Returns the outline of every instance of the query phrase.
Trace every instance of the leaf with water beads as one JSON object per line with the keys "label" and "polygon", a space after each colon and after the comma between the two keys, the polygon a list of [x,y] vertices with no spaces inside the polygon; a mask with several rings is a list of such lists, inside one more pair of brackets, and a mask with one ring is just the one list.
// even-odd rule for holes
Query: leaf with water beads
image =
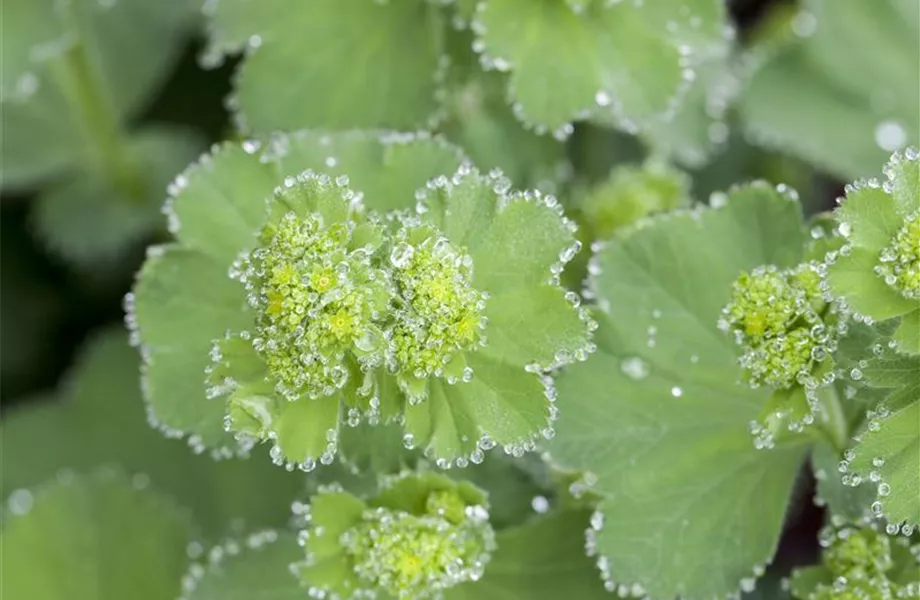
{"label": "leaf with water beads", "polygon": [[847,186],[847,193],[836,213],[841,233],[849,242],[837,252],[828,254],[828,281],[831,292],[842,297],[862,317],[872,320],[887,320],[917,311],[920,297],[920,182],[917,177],[920,165],[917,149],[909,148],[903,153],[894,153],[884,168],[886,180],[883,184],[874,178]]}
{"label": "leaf with water beads", "polygon": [[438,128],[446,137],[461,146],[475,165],[501,168],[516,187],[529,189],[533,188],[550,193],[558,191],[559,184],[569,178],[571,167],[566,158],[566,145],[558,140],[527,129],[515,116],[507,100],[508,74],[483,70],[472,47],[472,33],[467,30],[447,32],[450,60],[446,81],[445,118]]}
{"label": "leaf with water beads", "polygon": [[210,5],[211,54],[216,55],[245,46],[247,52],[236,78],[234,102],[245,131],[264,133],[307,127],[335,129],[387,127],[401,129],[424,128],[439,110],[436,96],[441,70],[443,16],[438,7],[421,0],[393,3],[377,3],[360,0],[320,0],[307,3],[218,1]]}
{"label": "leaf with water beads", "polygon": [[903,523],[912,531],[920,524],[920,428],[920,398],[915,395],[910,404],[891,414],[884,407],[869,420],[866,430],[857,437],[858,441],[847,457],[848,470],[877,484],[876,501],[871,508],[877,516],[883,516],[895,527]]}
{"label": "leaf with water beads", "polygon": [[293,534],[268,530],[254,532],[242,539],[228,541],[209,550],[206,561],[192,563],[182,581],[182,595],[179,600],[226,600],[240,594],[247,600],[304,600],[308,591],[302,583],[290,573],[290,565],[299,559],[301,551]]}
{"label": "leaf with water beads", "polygon": [[210,447],[222,455],[238,446],[222,429],[224,403],[206,400],[204,374],[213,340],[223,337],[227,329],[241,331],[252,323],[243,313],[245,297],[240,286],[227,277],[227,270],[242,249],[251,246],[266,214],[266,201],[275,185],[307,168],[329,169],[342,178],[342,170],[356,174],[353,179],[371,202],[380,197],[378,208],[411,207],[413,190],[444,169],[453,170],[460,162],[459,150],[440,140],[423,134],[340,133],[298,132],[271,137],[266,143],[256,140],[218,146],[178,177],[170,187],[166,211],[179,244],[152,250],[133,291],[126,301],[129,325],[134,329],[134,341],[143,347],[145,394],[153,419],[170,435],[189,434],[197,447]]}
{"label": "leaf with water beads", "polygon": [[478,36],[475,48],[481,53],[484,67],[512,71],[509,89],[517,116],[527,123],[567,135],[570,121],[593,114],[610,114],[624,127],[633,130],[642,119],[674,110],[692,74],[693,54],[724,43],[723,33],[724,11],[721,3],[704,0],[684,3],[679,9],[665,3],[629,2],[580,4],[582,11],[562,2],[535,3],[524,0],[488,0],[480,5],[472,27]]}
{"label": "leaf with water beads", "polygon": [[[916,5],[909,2],[852,2],[843,7],[826,0],[808,0],[792,22],[798,43],[774,54],[755,73],[741,103],[741,112],[751,139],[756,143],[790,152],[831,172],[843,179],[870,176],[888,153],[918,142],[917,134],[920,123],[916,107],[920,101],[920,79],[916,55],[911,49],[918,45],[918,30],[913,25],[919,17]],[[847,127],[837,127],[836,123],[848,123]]]}
{"label": "leaf with water beads", "polygon": [[506,529],[496,534],[496,550],[481,580],[464,584],[450,590],[445,595],[446,600],[504,600],[508,598],[525,598],[529,600],[555,600],[566,597],[588,600],[611,598],[610,594],[605,590],[590,560],[584,554],[584,541],[583,530],[589,522],[589,512],[570,510],[553,512],[536,518],[519,526]]}
{"label": "leaf with water beads", "polygon": [[[153,3],[137,0],[87,3],[20,2],[5,9],[0,84],[0,100],[3,125],[1,174],[4,186],[22,187],[72,166],[86,166],[88,159],[104,169],[110,166],[103,163],[114,158],[103,148],[112,132],[106,129],[134,116],[178,57],[183,30],[190,22],[193,12],[188,0],[169,0]],[[133,31],[136,35],[124,36],[123,31]]]}
{"label": "leaf with water beads", "polygon": [[197,532],[185,513],[153,492],[135,490],[128,480],[114,473],[100,471],[89,475],[75,477],[67,481],[50,483],[32,491],[20,490],[13,494],[5,506],[1,537],[4,550],[4,575],[0,583],[0,593],[6,598],[27,598],[31,600],[96,600],[102,598],[136,598],[140,600],[157,600],[178,596],[186,548]]}
{"label": "leaf with water beads", "polygon": [[431,448],[432,457],[448,464],[457,458],[460,465],[482,460],[482,452],[498,443],[516,454],[532,448],[537,437],[551,435],[555,412],[550,381],[538,378],[538,370],[584,358],[590,350],[589,333],[594,323],[578,305],[577,295],[565,293],[558,284],[558,274],[579,248],[573,234],[574,225],[564,217],[556,199],[533,192],[508,194],[510,183],[498,171],[485,178],[470,168],[462,167],[454,177],[435,179],[420,195],[420,218],[437,226],[450,242],[467,249],[471,263],[473,288],[488,294],[485,304],[484,344],[466,351],[463,357],[472,374],[467,382],[454,386],[432,381],[431,390],[436,396],[431,405],[410,406],[407,410],[407,428],[414,444]]}
{"label": "leaf with water beads", "polygon": [[621,239],[615,238],[595,256],[590,287],[597,300],[601,325],[595,337],[600,351],[585,364],[572,367],[557,378],[559,404],[564,416],[548,449],[554,463],[593,472],[594,490],[603,498],[591,549],[609,586],[640,584],[651,598],[710,598],[736,592],[741,582],[748,588],[772,556],[781,531],[786,504],[805,451],[803,440],[782,441],[769,453],[755,448],[747,431],[769,394],[738,381],[740,372],[733,341],[719,332],[715,322],[739,273],[761,264],[797,265],[806,240],[799,204],[762,184],[735,189],[719,208],[674,212],[649,219]]}

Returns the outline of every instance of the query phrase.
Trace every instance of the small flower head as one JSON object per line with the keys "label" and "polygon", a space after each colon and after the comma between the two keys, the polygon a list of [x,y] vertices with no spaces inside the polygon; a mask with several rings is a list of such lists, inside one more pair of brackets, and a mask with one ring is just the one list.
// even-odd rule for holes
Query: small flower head
{"label": "small flower head", "polygon": [[459,379],[465,376],[463,362],[455,359],[458,354],[482,345],[485,320],[483,316],[487,295],[472,286],[472,259],[435,230],[427,227],[406,227],[398,232],[390,253],[390,262],[393,268],[393,278],[397,292],[398,318],[392,332],[392,368],[402,376],[421,379],[434,375]]}
{"label": "small flower head", "polygon": [[817,264],[805,263],[793,269],[781,271],[771,266],[758,268],[751,273],[742,273],[733,286],[732,300],[723,310],[719,325],[724,330],[731,331],[744,352],[740,361],[750,376],[752,385],[768,385],[777,389],[785,389],[811,374],[833,349],[834,343],[832,326],[835,321],[835,307],[826,303],[820,285],[821,279]]}
{"label": "small flower head", "polygon": [[278,381],[278,391],[291,400],[304,395],[313,398],[328,395],[342,387],[348,378],[345,356],[352,355],[360,364],[377,365],[383,358],[383,333],[378,325],[390,302],[393,290],[386,273],[372,266],[368,248],[352,248],[352,236],[355,226],[352,222],[324,224],[319,214],[300,215],[290,210],[279,221],[267,224],[260,233],[258,247],[241,258],[238,271],[240,280],[245,284],[249,303],[256,311],[256,333],[252,342],[267,364],[270,374]]}
{"label": "small flower head", "polygon": [[843,529],[838,534],[838,539],[828,547],[824,557],[825,563],[832,572],[856,578],[864,578],[882,575],[893,567],[891,553],[890,538],[884,533],[868,527],[861,529]]}
{"label": "small flower head", "polygon": [[468,482],[458,481],[430,472],[405,472],[400,475],[384,478],[376,494],[365,502],[339,488],[323,490],[312,498],[306,521],[308,528],[301,532],[301,541],[306,551],[305,561],[297,564],[297,571],[304,581],[323,593],[322,597],[350,599],[383,597],[406,599],[441,599],[448,588],[465,582],[478,580],[484,573],[495,546],[495,536],[489,520],[485,493]]}
{"label": "small flower head", "polygon": [[917,581],[905,582],[902,577],[892,578],[893,572],[917,573],[917,560],[907,538],[892,537],[879,530],[873,524],[863,523],[859,525],[846,525],[838,527],[828,527],[821,531],[821,543],[825,548],[822,561],[829,583],[820,583],[807,595],[808,600],[885,600],[897,598],[915,598],[919,589]]}
{"label": "small flower head", "polygon": [[896,234],[889,245],[881,251],[878,264],[875,268],[875,272],[884,279],[885,283],[899,291],[905,298],[920,299],[920,211],[916,211],[907,217],[903,226]]}
{"label": "small flower head", "polygon": [[482,574],[493,542],[491,529],[487,522],[472,520],[465,517],[456,522],[433,511],[420,515],[376,507],[365,512],[362,522],[342,535],[341,540],[357,576],[371,587],[383,589],[389,594],[398,598],[417,598],[438,597],[443,590],[463,582],[478,579]]}

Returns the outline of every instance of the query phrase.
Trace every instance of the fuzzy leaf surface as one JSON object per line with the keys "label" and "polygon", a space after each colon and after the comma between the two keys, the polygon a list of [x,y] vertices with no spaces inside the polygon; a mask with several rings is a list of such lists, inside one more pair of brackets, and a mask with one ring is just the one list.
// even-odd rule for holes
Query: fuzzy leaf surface
{"label": "fuzzy leaf surface", "polygon": [[481,24],[483,53],[496,68],[512,70],[509,93],[519,107],[518,116],[525,122],[553,130],[593,112],[610,113],[621,122],[631,123],[667,111],[678,98],[684,80],[681,51],[691,54],[721,43],[724,14],[721,3],[708,0],[698,0],[685,4],[687,10],[677,13],[664,2],[591,3],[576,12],[570,4],[559,2],[531,2],[527,0],[487,0],[477,16]]}
{"label": "fuzzy leaf surface", "polygon": [[[873,175],[887,154],[908,144],[917,144],[920,121],[916,107],[920,101],[920,57],[912,50],[920,41],[920,29],[916,25],[919,16],[916,4],[894,0],[883,2],[860,0],[841,5],[827,0],[805,1],[803,21],[815,24],[815,31],[797,44],[776,53],[754,76],[741,104],[741,111],[753,140],[763,145],[788,151],[846,180]],[[845,122],[847,127],[835,126]]]}
{"label": "fuzzy leaf surface", "polygon": [[[242,551],[227,558],[218,565],[207,565],[203,575],[197,582],[193,590],[184,597],[188,600],[301,600],[305,593],[303,586],[290,572],[289,566],[301,558],[302,551],[291,533],[269,535],[269,541],[260,541],[257,545],[247,541],[241,542]],[[249,540],[257,540],[263,533],[252,536]]]}
{"label": "fuzzy leaf surface", "polygon": [[597,533],[597,553],[609,559],[611,579],[620,585],[641,584],[652,598],[710,598],[736,592],[741,580],[771,559],[780,534],[787,501],[804,452],[803,444],[779,444],[771,451],[756,450],[747,429],[749,422],[757,416],[768,394],[743,384],[733,341],[717,329],[716,322],[738,273],[766,263],[786,268],[799,262],[805,240],[800,206],[766,186],[757,185],[732,191],[725,206],[696,213],[684,211],[653,218],[622,239],[614,239],[597,257],[599,270],[594,285],[601,311],[597,341],[600,351],[586,363],[572,368],[558,379],[560,418],[556,436],[548,446],[553,460],[567,467],[591,471],[598,476],[593,490],[602,495],[603,528]]}
{"label": "fuzzy leaf surface", "polygon": [[179,596],[186,545],[194,539],[195,531],[186,517],[174,506],[151,492],[135,490],[125,478],[110,474],[97,473],[68,482],[47,484],[29,495],[30,510],[20,516],[22,498],[7,507],[1,538],[4,550],[4,574],[0,587],[4,597],[37,600],[112,600],[128,598],[156,600]]}
{"label": "fuzzy leaf surface", "polygon": [[130,249],[132,244],[165,230],[165,220],[161,211],[163,193],[171,179],[197,156],[200,147],[199,140],[185,132],[161,129],[145,132],[131,140],[131,153],[137,165],[143,165],[144,177],[136,191],[130,194],[113,186],[111,181],[94,173],[80,173],[50,188],[37,199],[35,221],[38,234],[52,251],[85,266],[93,266],[96,261],[106,263]]}
{"label": "fuzzy leaf surface", "polygon": [[225,0],[218,3],[212,18],[212,51],[219,52],[247,42],[251,48],[237,76],[236,96],[246,130],[261,133],[304,127],[332,129],[377,128],[410,129],[424,127],[439,107],[435,96],[443,40],[442,17],[438,8],[421,0],[385,4],[355,0],[321,0],[304,3],[279,0],[260,2]]}
{"label": "fuzzy leaf surface", "polygon": [[535,600],[552,600],[567,596],[586,600],[608,598],[610,593],[605,591],[591,560],[584,555],[584,530],[587,526],[589,513],[573,510],[552,513],[532,520],[524,524],[501,531],[496,536],[497,549],[480,581],[464,584],[447,592],[445,600],[505,600],[511,598],[525,598]]}
{"label": "fuzzy leaf surface", "polygon": [[93,111],[111,112],[116,123],[135,115],[168,72],[178,55],[181,41],[193,12],[190,0],[168,0],[152,3],[141,0],[127,0],[110,4],[33,2],[16,0],[4,13],[0,99],[2,106],[2,166],[0,174],[4,186],[22,187],[69,166],[85,162],[95,149],[96,140],[109,133],[98,130],[99,122],[114,119],[111,115],[100,116]]}
{"label": "fuzzy leaf surface", "polygon": [[[865,476],[876,470],[880,476],[875,498],[881,503],[881,511],[890,522],[897,523],[905,522],[914,527],[920,522],[920,427],[920,399],[915,391],[912,402],[881,421],[877,430],[870,429],[861,434],[860,439],[854,447],[855,459],[849,463],[851,470]],[[879,467],[876,459],[883,461]]]}
{"label": "fuzzy leaf surface", "polygon": [[5,414],[1,427],[5,454],[0,479],[0,490],[4,499],[17,489],[28,489],[54,477],[59,472],[83,472],[101,465],[115,464],[138,481],[148,481],[151,488],[170,495],[191,511],[207,540],[218,540],[230,531],[232,522],[238,521],[250,528],[281,526],[288,520],[290,500],[304,489],[301,479],[276,468],[259,452],[249,459],[216,461],[206,455],[196,455],[182,440],[168,440],[148,424],[138,383],[138,359],[124,332],[119,328],[106,331],[90,342],[67,378],[67,387],[57,399],[36,405],[17,407]]}

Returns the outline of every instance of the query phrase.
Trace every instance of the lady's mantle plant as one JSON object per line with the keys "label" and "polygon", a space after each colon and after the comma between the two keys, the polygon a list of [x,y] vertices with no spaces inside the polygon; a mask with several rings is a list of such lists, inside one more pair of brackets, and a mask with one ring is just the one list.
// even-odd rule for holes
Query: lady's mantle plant
{"label": "lady's mantle plant", "polygon": [[327,488],[312,497],[309,504],[297,504],[295,508],[307,526],[297,538],[306,551],[306,559],[293,567],[307,585],[311,596],[321,598],[329,596],[345,598],[376,597],[377,593],[397,598],[442,597],[444,591],[456,585],[481,579],[495,547],[495,535],[490,525],[486,495],[475,486],[429,472],[418,474],[407,473],[384,481],[376,495],[365,502],[338,487]]}
{"label": "lady's mantle plant", "polygon": [[[371,167],[356,179],[375,183],[361,191],[350,188],[348,177],[301,170],[314,165],[305,154],[334,143],[374,149],[391,145],[450,153],[442,143],[427,139],[379,139],[352,136],[304,137],[275,138],[264,152],[256,150],[256,142],[220,149],[180,181],[171,210],[181,245],[155,251],[131,299],[133,320],[148,359],[147,388],[153,418],[175,434],[186,427],[163,408],[169,401],[157,387],[162,378],[188,392],[177,411],[186,414],[198,410],[216,417],[236,439],[235,451],[209,422],[194,422],[190,428],[194,445],[217,446],[217,453],[244,451],[261,441],[272,441],[275,462],[308,471],[333,459],[343,425],[402,423],[404,446],[419,447],[441,467],[482,462],[485,451],[498,444],[515,457],[535,448],[537,440],[553,436],[555,390],[545,372],[577,359],[583,361],[592,348],[588,335],[595,324],[578,305],[578,296],[559,287],[559,273],[579,248],[574,229],[553,197],[509,191],[510,184],[498,171],[485,176],[462,164],[451,177],[439,176],[415,192],[417,164]],[[195,336],[197,348],[216,342],[191,360],[202,367],[199,374],[166,358],[176,340],[164,339],[158,330],[161,301],[196,305],[192,314],[209,313],[204,323],[185,322],[194,329],[174,332],[182,338]],[[205,226],[199,219],[216,226],[230,209],[246,215],[229,233]],[[224,175],[240,182],[227,199],[218,196],[228,183],[218,179]],[[212,212],[194,205],[209,195],[216,200]],[[242,163],[256,175],[228,170],[234,162]],[[205,280],[210,298],[195,297]],[[339,159],[330,154],[321,164],[336,165]],[[275,176],[296,165],[295,175]],[[193,229],[185,240],[186,220]]]}

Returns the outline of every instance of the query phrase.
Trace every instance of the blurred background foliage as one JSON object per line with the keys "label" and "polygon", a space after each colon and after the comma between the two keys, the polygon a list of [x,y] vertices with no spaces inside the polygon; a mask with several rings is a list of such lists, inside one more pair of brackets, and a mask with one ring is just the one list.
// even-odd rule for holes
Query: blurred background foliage
{"label": "blurred background foliage", "polygon": [[[3,460],[2,495],[45,480],[62,470],[112,462],[149,475],[195,513],[208,536],[219,537],[240,514],[253,526],[277,524],[285,519],[297,479],[262,467],[269,461],[240,461],[213,467],[207,458],[191,455],[184,442],[167,440],[147,427],[137,383],[137,359],[121,329],[122,302],[149,244],[168,238],[160,208],[168,182],[210,144],[234,136],[234,124],[226,106],[238,58],[210,65],[199,7],[189,0],[118,2],[66,2],[65,19],[48,20],[53,0],[10,0],[3,3],[0,156],[0,400],[4,455],[19,453],[15,461]],[[876,173],[890,152],[916,140],[920,127],[917,43],[920,17],[916,0],[837,2],[830,0],[732,0],[729,9],[739,32],[732,53],[705,64],[675,121],[634,137],[597,123],[580,123],[564,143],[506,125],[513,120],[491,75],[470,79],[463,62],[448,75],[450,116],[440,129],[485,167],[500,165],[518,182],[555,188],[572,214],[591,224],[583,234],[607,235],[622,223],[645,213],[705,199],[739,181],[759,178],[796,187],[809,212],[831,209],[844,181]],[[822,512],[806,500],[815,488],[804,475],[774,569],[814,559]],[[277,494],[276,505],[252,499],[246,489]],[[567,283],[578,286],[586,262],[576,262]],[[458,32],[450,44],[468,48],[470,41]],[[35,51],[54,57],[34,69]],[[213,497],[229,493],[234,503],[217,505]],[[27,54],[21,35],[40,42]],[[65,53],[53,46],[63,40],[72,45]],[[760,598],[777,597],[778,592],[759,590]],[[513,128],[513,137],[495,134]]]}

